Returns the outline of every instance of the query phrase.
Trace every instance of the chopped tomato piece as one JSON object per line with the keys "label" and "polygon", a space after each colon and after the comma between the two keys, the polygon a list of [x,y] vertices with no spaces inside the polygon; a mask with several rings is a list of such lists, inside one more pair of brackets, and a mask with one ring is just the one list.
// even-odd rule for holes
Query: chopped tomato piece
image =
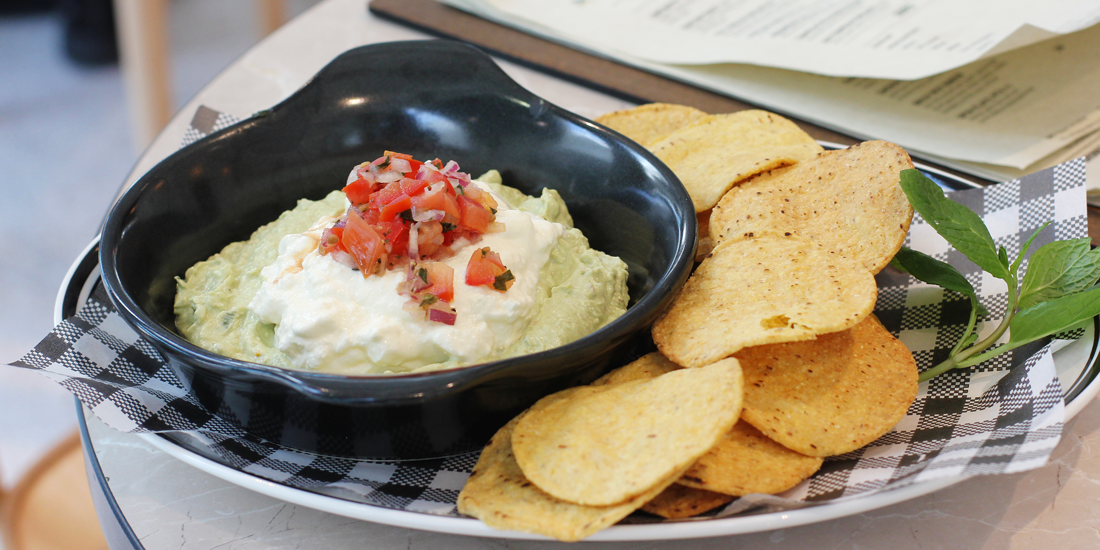
{"label": "chopped tomato piece", "polygon": [[460,225],[474,232],[483,233],[488,229],[490,223],[494,222],[494,215],[486,208],[479,203],[468,198],[461,194],[457,199],[460,213],[459,217],[460,221]]}
{"label": "chopped tomato piece", "polygon": [[379,207],[386,205],[405,194],[399,181],[390,183],[384,187],[373,196],[374,200]]}
{"label": "chopped tomato piece", "polygon": [[361,210],[357,209],[356,210],[363,219],[369,224],[373,225],[379,222],[379,210],[374,208],[368,208],[365,212]]}
{"label": "chopped tomato piece", "polygon": [[407,210],[411,209],[412,205],[411,198],[407,195],[403,194],[381,207],[379,214],[379,221],[386,222],[393,220],[398,214]]}
{"label": "chopped tomato piece", "polygon": [[457,218],[461,215],[458,203],[455,197],[446,193],[446,190],[442,188],[430,189],[419,195],[413,198],[413,205],[416,206],[421,210],[440,210]]}
{"label": "chopped tomato piece", "polygon": [[484,258],[483,249],[475,250],[471,258],[468,263],[465,276],[465,283],[470,286],[490,285],[496,277],[496,266]]}
{"label": "chopped tomato piece", "polygon": [[408,154],[394,152],[392,151],[386,150],[383,155],[383,158],[388,157],[395,159],[401,159],[410,161],[414,160],[412,156]]}
{"label": "chopped tomato piece", "polygon": [[343,190],[352,204],[361,204],[369,201],[371,195],[376,189],[376,185],[369,183],[361,177],[360,178],[344,187]]}
{"label": "chopped tomato piece", "polygon": [[426,272],[427,281],[430,285],[424,292],[434,295],[441,301],[449,302],[454,299],[454,289],[453,285],[454,271],[450,266],[441,262],[426,262],[419,265],[419,269],[424,269]]}
{"label": "chopped tomato piece", "polygon": [[[496,209],[498,208],[498,204],[491,194],[485,192],[481,192],[479,197],[476,200],[484,207],[488,209],[495,214]],[[469,186],[469,188],[473,186]]]}
{"label": "chopped tomato piece", "polygon": [[426,188],[429,184],[426,180],[422,180],[409,178],[404,178],[401,182],[402,189],[405,194],[411,197],[416,195]]}
{"label": "chopped tomato piece", "polygon": [[396,256],[406,256],[408,243],[408,228],[399,218],[388,222],[380,222],[374,225],[374,228],[383,239],[387,252],[389,253],[391,262],[397,259]]}
{"label": "chopped tomato piece", "polygon": [[386,251],[382,237],[365,221],[359,216],[353,212],[348,214],[348,219],[341,238],[341,244],[353,258],[364,277],[380,272],[384,269],[386,261]]}
{"label": "chopped tomato piece", "polygon": [[503,264],[498,254],[491,251],[488,246],[474,251],[468,263],[465,278],[466,284],[470,286],[488,286],[500,291],[505,291],[511,287],[514,282],[514,277],[511,273]]}
{"label": "chopped tomato piece", "polygon": [[323,233],[318,248],[320,254],[324,255],[341,249],[341,238],[345,227],[329,227]]}

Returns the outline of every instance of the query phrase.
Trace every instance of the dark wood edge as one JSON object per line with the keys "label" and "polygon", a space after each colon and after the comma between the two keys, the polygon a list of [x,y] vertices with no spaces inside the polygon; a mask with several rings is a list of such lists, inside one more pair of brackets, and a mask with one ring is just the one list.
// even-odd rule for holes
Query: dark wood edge
{"label": "dark wood edge", "polygon": [[1087,208],[1087,217],[1088,235],[1090,236],[1093,246],[1100,246],[1100,208],[1089,205]]}

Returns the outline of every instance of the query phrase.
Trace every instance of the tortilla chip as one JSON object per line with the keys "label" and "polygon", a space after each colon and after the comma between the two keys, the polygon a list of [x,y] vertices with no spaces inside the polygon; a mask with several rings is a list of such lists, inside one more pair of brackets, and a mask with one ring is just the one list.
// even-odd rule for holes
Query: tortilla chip
{"label": "tortilla chip", "polygon": [[812,240],[836,252],[859,261],[872,273],[877,273],[892,259],[902,245],[909,228],[913,210],[900,186],[900,171],[914,167],[907,153],[897,145],[881,141],[870,141],[842,150],[830,151],[786,169],[763,174],[730,190],[714,208],[710,221],[710,237],[718,243],[750,232],[757,236],[790,234]]}
{"label": "tortilla chip", "polygon": [[843,330],[854,326],[872,311],[878,293],[874,277],[855,261],[840,256],[804,239],[788,238],[747,238],[721,243],[691,276],[669,309],[654,324],[652,335],[659,350],[672,361],[687,367],[700,367],[729,356],[746,347],[764,344],[814,339],[816,335]]}
{"label": "tortilla chip", "polygon": [[699,369],[681,369],[647,380],[636,380],[616,385],[583,388],[571,397],[528,412],[515,427],[511,443],[516,459],[526,478],[552,496],[575,503],[594,506],[616,505],[649,491],[675,473],[682,472],[715,444],[735,423],[740,412],[741,376],[737,360],[724,360]]}
{"label": "tortilla chip", "polygon": [[715,206],[726,192],[737,183],[761,172],[811,159],[824,150],[816,141],[788,119],[761,110],[748,110],[730,114],[710,115],[676,131],[648,148],[675,173],[684,185],[692,199],[696,212],[702,212]]}
{"label": "tortilla chip", "polygon": [[[657,495],[676,478],[671,477],[656,485],[650,490],[622,504],[605,507],[582,506],[557,499],[540,490],[525,478],[514,458],[511,442],[514,428],[523,416],[522,413],[498,431],[484,450],[457,499],[458,512],[480,519],[494,529],[523,531],[544,535],[564,541],[577,541],[614,524]],[[550,396],[550,402],[566,398],[580,387]]]}
{"label": "tortilla chip", "polygon": [[[752,426],[740,420],[717,444],[695,462],[676,483],[698,491],[677,491],[674,484],[657,498],[663,502],[644,505],[643,510],[667,517],[685,517],[697,514],[732,500],[732,496],[741,496],[752,493],[774,494],[787,490],[810,476],[820,468],[823,462],[822,458],[810,457],[791,450],[769,439]],[[618,384],[635,380],[652,378],[682,368],[655,351],[594,381],[593,386]],[[686,511],[689,505],[703,507],[684,515],[670,516],[670,508],[683,507]],[[728,495],[721,502],[710,496],[717,493]]]}
{"label": "tortilla chip", "polygon": [[595,121],[620,133],[642,145],[647,147],[652,143],[658,141],[674,131],[707,116],[706,112],[687,106],[662,103],[650,103],[626,110],[617,111],[600,116]]}
{"label": "tortilla chip", "polygon": [[806,455],[822,457],[847,453],[874,441],[898,423],[914,400],[917,392],[917,367],[910,351],[899,341],[872,315],[850,330],[821,336],[815,341],[762,346],[746,349],[737,354],[745,373],[745,407],[743,418],[770,438],[791,449]]}
{"label": "tortilla chip", "polygon": [[592,386],[615,385],[635,380],[650,379],[681,368],[658,352],[652,352],[624,366],[614,370],[591,383]]}
{"label": "tortilla chip", "polygon": [[773,441],[742,419],[717,445],[699,459],[676,483],[689,487],[736,496],[742,496],[752,493],[776,494],[787,490],[814,474],[823,464],[823,458],[807,456],[789,449]]}
{"label": "tortilla chip", "polygon": [[692,488],[678,484],[672,484],[652,500],[640,508],[645,511],[669,519],[677,519],[696,516],[733,501],[733,496]]}

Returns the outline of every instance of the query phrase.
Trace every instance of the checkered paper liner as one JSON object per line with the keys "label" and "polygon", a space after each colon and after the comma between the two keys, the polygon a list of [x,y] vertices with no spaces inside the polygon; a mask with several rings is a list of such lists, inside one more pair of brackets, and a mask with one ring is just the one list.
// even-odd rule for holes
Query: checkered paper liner
{"label": "checkered paper liner", "polygon": [[[92,412],[113,428],[134,433],[160,432],[186,449],[231,468],[293,488],[392,509],[456,516],[455,501],[479,454],[475,452],[441,459],[393,462],[336,458],[285,448],[251,436],[204,408],[164,363],[159,353],[120,318],[102,288],[98,286],[78,313],[62,322],[23,358],[11,365],[37,370],[75,394]],[[895,428],[876,441],[852,453],[827,459],[821,471],[781,496],[750,495],[706,514],[713,517],[799,507],[858,497],[919,482],[958,476],[1020,472],[1044,465],[1060,438],[1064,409],[1050,346],[1045,341],[1010,352],[972,369],[950,372],[922,385],[915,401]],[[950,194],[983,216],[996,242],[1015,255],[1036,227],[1053,220],[1036,238],[1032,251],[1049,242],[1085,236],[1084,163],[1079,159],[1004,184]],[[880,292],[875,313],[886,327],[912,350],[921,371],[943,361],[966,325],[969,301],[965,297],[920,282],[889,267],[877,276]],[[982,328],[987,335],[1004,315],[1007,294],[1004,283],[987,275],[945,243],[919,216],[915,216],[906,245],[953,264],[971,281],[990,313]],[[184,138],[183,146],[238,120],[231,116],[201,106]],[[664,521],[639,512],[625,522]]]}

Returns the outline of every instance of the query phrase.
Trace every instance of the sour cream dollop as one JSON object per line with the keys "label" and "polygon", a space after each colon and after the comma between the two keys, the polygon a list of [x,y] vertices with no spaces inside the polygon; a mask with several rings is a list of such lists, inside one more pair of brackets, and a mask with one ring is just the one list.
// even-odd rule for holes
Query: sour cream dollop
{"label": "sour cream dollop", "polygon": [[[399,269],[368,277],[318,252],[321,228],[332,223],[332,217],[319,220],[309,232],[284,236],[280,242],[278,258],[260,272],[264,281],[248,307],[265,323],[275,323],[274,343],[297,368],[332,372],[361,371],[365,365],[375,372],[406,371],[432,365],[470,364],[506,348],[522,338],[535,313],[539,274],[566,227],[513,207],[497,196],[496,221],[505,225],[506,231],[484,234],[478,242],[461,247],[453,257],[442,261],[454,270],[454,298],[450,305],[458,312],[453,326],[414,317],[404,307],[410,297],[397,291],[407,272]],[[490,246],[513,274],[516,282],[505,292],[464,284],[467,265],[475,250]]]}

